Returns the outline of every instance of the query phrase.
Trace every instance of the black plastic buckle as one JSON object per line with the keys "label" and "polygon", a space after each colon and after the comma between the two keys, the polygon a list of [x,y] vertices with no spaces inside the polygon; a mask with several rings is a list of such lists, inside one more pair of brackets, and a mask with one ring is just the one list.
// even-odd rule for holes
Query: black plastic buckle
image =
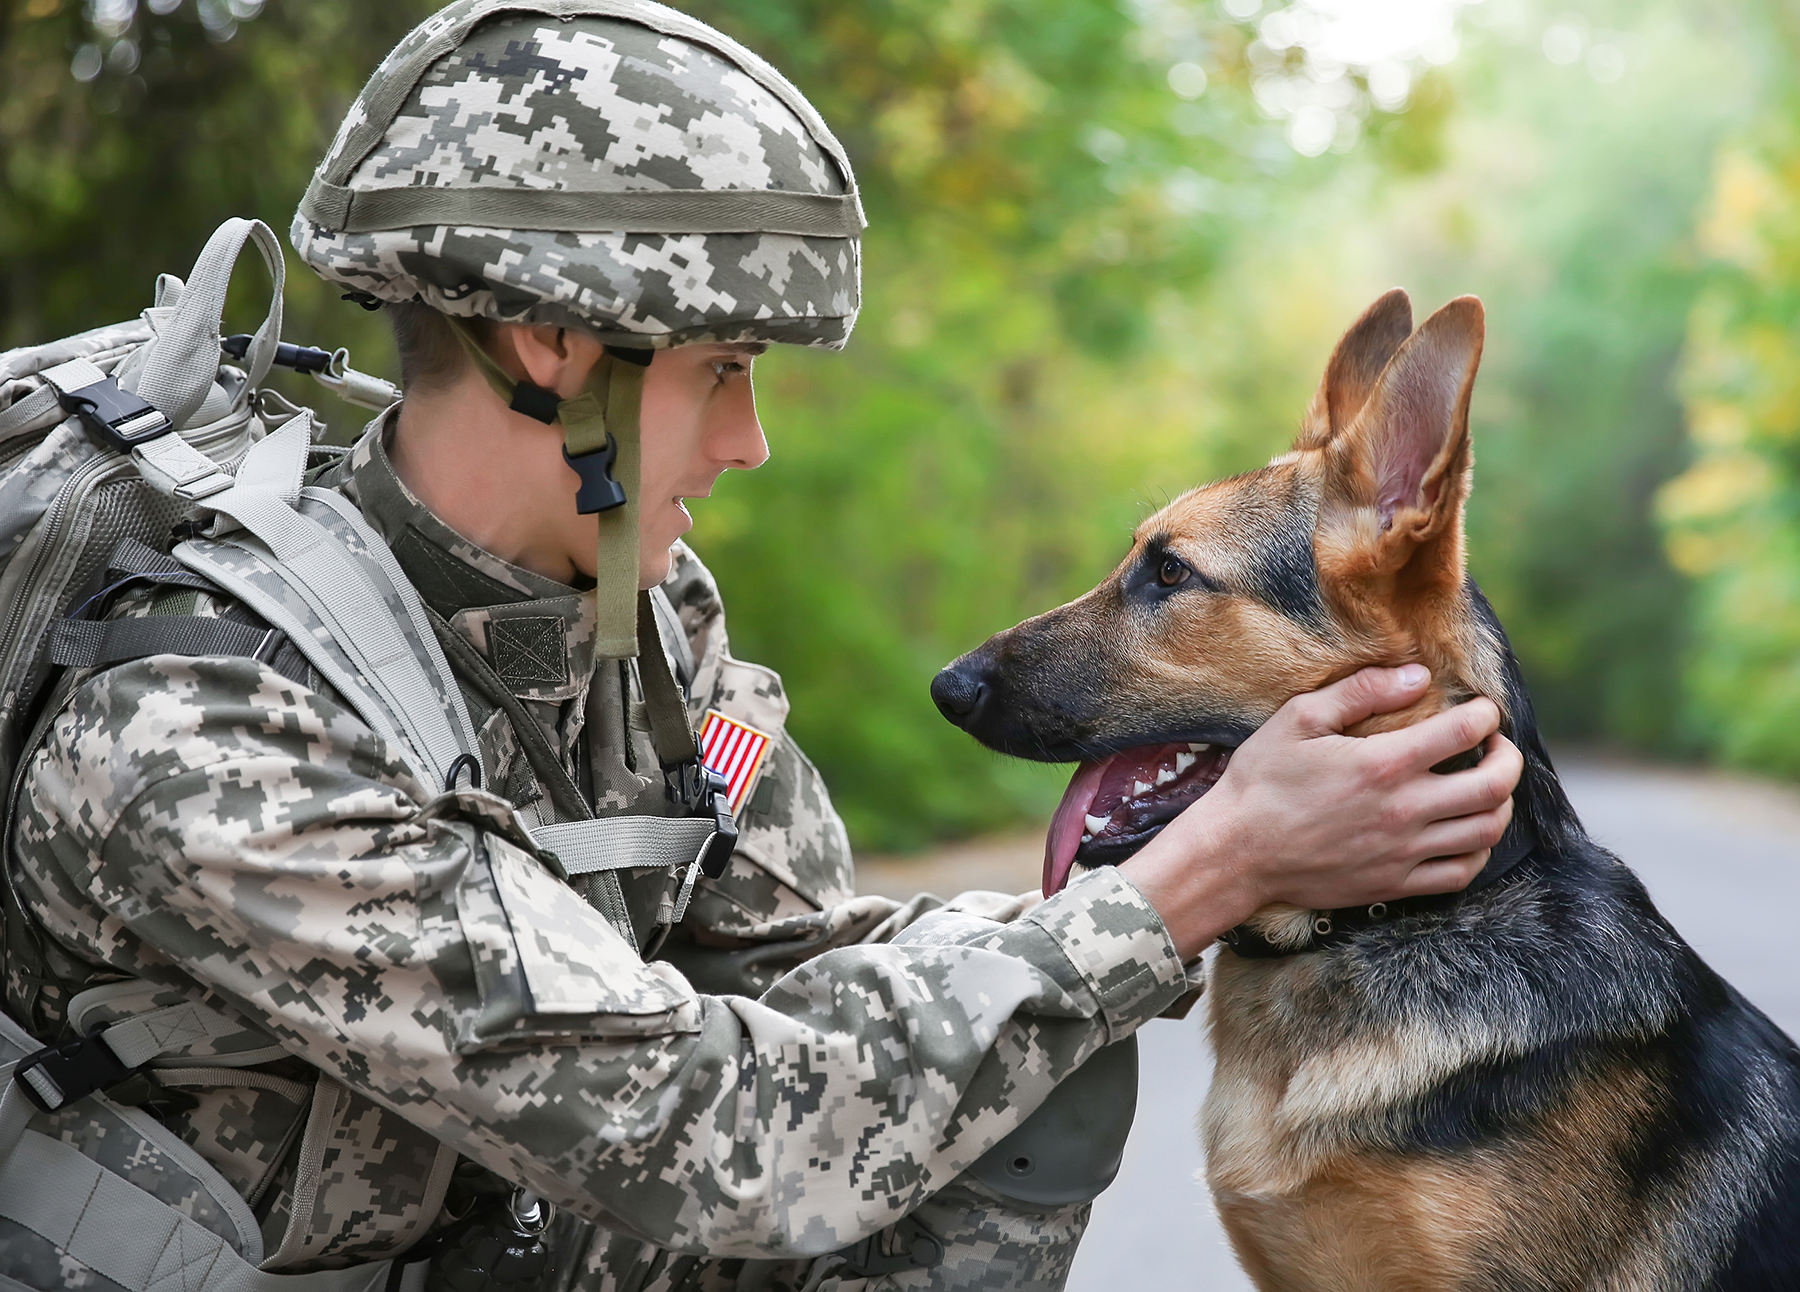
{"label": "black plastic buckle", "polygon": [[716,879],[724,873],[736,848],[739,832],[729,804],[729,785],[722,774],[701,764],[697,758],[688,762],[665,768],[665,780],[669,798],[697,817],[711,813],[714,823],[714,833],[700,862],[702,875]]}
{"label": "black plastic buckle", "polygon": [[900,1273],[915,1269],[933,1268],[943,1262],[944,1246],[940,1239],[912,1216],[906,1216],[893,1227],[900,1251],[891,1255],[881,1251],[881,1234],[876,1234],[838,1252],[847,1264],[845,1272],[857,1277],[868,1277]]}
{"label": "black plastic buckle", "polygon": [[[76,1100],[118,1084],[147,1066],[127,1067],[101,1038],[107,1027],[103,1024],[92,1032],[42,1049],[19,1061],[13,1076],[31,1103],[45,1113],[53,1113]],[[41,1085],[46,1080],[54,1089],[59,1101],[52,1103]],[[38,1081],[27,1078],[35,1071]]]}
{"label": "black plastic buckle", "polygon": [[729,787],[723,775],[711,769],[705,769],[709,789],[715,832],[700,863],[702,874],[709,878],[718,878],[725,872],[735,851],[739,835],[734,816],[729,805]]}
{"label": "black plastic buckle", "polygon": [[134,446],[155,438],[173,429],[172,424],[163,413],[134,393],[126,391],[111,377],[70,392],[58,391],[59,400],[65,411],[80,418],[90,431],[121,452],[129,453]]}
{"label": "black plastic buckle", "polygon": [[593,514],[612,510],[624,505],[628,499],[624,490],[611,474],[619,449],[615,438],[609,431],[605,444],[599,449],[572,457],[565,446],[563,450],[565,461],[578,475],[581,481],[576,500],[577,511],[581,514]]}

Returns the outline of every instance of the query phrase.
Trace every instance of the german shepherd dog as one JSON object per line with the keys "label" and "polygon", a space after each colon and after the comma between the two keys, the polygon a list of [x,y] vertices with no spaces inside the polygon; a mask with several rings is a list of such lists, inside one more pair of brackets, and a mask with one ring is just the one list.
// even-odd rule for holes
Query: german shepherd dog
{"label": "german shepherd dog", "polygon": [[1458,298],[1414,330],[1408,297],[1395,290],[1376,303],[1340,341],[1292,450],[1262,469],[1193,490],[1146,521],[1114,574],[1082,598],[999,634],[940,673],[932,694],[948,717],[995,750],[1033,760],[1081,763],[1050,830],[1044,887],[1059,890],[1073,868],[1122,860],[1218,780],[1235,747],[1287,700],[1371,664],[1425,663],[1433,673],[1430,693],[1410,710],[1369,720],[1351,735],[1404,726],[1478,694],[1493,699],[1526,763],[1508,833],[1469,892],[1329,913],[1270,907],[1227,936],[1210,972],[1210,1026],[1217,1071],[1200,1120],[1214,1199],[1240,1259],[1261,1290],[1800,1289],[1800,1055],[1793,1042],[1702,962],[1653,906],[1638,878],[1586,835],[1554,774],[1508,639],[1464,568],[1462,516],[1472,465],[1467,411],[1485,332],[1480,302]]}

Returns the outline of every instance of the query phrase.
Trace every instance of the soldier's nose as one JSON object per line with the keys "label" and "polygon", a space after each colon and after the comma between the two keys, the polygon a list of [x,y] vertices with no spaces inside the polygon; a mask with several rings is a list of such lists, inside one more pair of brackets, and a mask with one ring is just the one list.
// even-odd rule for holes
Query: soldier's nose
{"label": "soldier's nose", "polygon": [[984,669],[967,658],[952,663],[937,674],[931,685],[932,698],[942,714],[955,725],[967,729],[977,720],[991,694],[991,689],[983,678]]}

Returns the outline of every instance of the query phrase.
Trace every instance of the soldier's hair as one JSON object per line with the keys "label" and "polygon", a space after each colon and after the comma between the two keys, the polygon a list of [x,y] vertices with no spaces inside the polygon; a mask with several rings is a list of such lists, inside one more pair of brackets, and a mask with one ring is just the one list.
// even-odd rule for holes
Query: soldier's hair
{"label": "soldier's hair", "polygon": [[[384,305],[399,357],[403,390],[409,394],[441,389],[453,383],[470,363],[469,358],[444,315],[428,305],[415,301]],[[471,321],[477,334],[485,344],[491,337],[491,321],[477,316]]]}

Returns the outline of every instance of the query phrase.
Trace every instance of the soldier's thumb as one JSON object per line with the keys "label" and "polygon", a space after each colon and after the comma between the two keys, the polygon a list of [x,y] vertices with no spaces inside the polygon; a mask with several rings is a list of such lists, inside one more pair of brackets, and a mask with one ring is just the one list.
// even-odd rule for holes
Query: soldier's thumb
{"label": "soldier's thumb", "polygon": [[1396,711],[1416,701],[1429,683],[1431,672],[1421,664],[1409,664],[1394,668],[1369,667],[1292,702],[1293,718],[1302,737],[1341,733],[1345,728],[1376,714]]}

